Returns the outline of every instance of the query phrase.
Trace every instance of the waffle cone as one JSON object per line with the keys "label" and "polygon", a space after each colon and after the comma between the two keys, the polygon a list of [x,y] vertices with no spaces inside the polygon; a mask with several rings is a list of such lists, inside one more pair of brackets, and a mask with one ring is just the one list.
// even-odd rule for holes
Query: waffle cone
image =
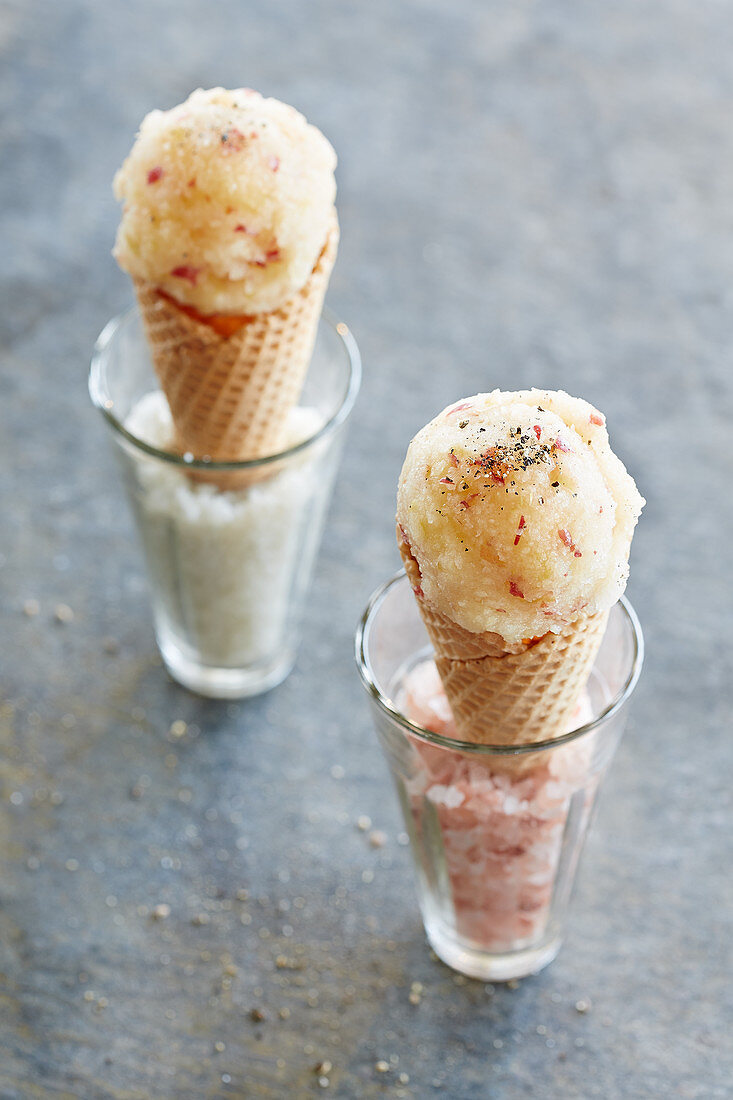
{"label": "waffle cone", "polygon": [[[419,567],[398,527],[398,541],[408,577],[416,593],[419,609],[435,651],[435,662],[451,707],[458,737],[474,744],[517,745],[549,740],[566,732],[574,709],[587,680],[606,627],[608,612],[602,612],[578,619],[561,634],[548,633],[539,638],[510,646],[498,633],[471,633],[438,611],[422,594]],[[514,756],[494,756],[487,763],[491,770],[519,776],[542,764],[541,754],[528,753]]]}
{"label": "waffle cone", "polygon": [[[246,316],[217,315],[206,317],[178,303],[147,281],[134,279],[135,289],[156,374],[171,409],[177,448],[198,458],[208,457],[215,461],[240,461],[272,455],[283,448],[289,410],[297,403],[311,358],[323,302],[338,246],[338,226],[335,215],[326,243],[306,284],[277,310]],[[213,482],[223,488],[236,488],[257,478],[255,471],[190,471],[193,478]]]}

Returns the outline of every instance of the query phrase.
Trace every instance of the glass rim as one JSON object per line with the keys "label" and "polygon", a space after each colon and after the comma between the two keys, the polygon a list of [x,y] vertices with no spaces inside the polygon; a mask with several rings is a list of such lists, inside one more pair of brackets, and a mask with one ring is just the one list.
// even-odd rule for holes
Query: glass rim
{"label": "glass rim", "polygon": [[183,455],[155,447],[129,431],[113,412],[113,403],[105,396],[102,381],[102,358],[116,334],[140,312],[134,306],[109,320],[95,342],[91,362],[88,383],[89,394],[93,404],[98,408],[111,428],[126,441],[152,457],[186,470],[241,471],[265,467],[282,461],[305,450],[331,433],[347,419],[353,407],[360,388],[362,372],[361,358],[357,344],[348,326],[325,307],[320,317],[341,340],[349,366],[349,376],[345,394],[338,408],[319,428],[316,432],[285,450],[258,458],[235,461],[214,460]]}
{"label": "glass rim", "polygon": [[381,605],[392,587],[407,576],[402,568],[373,592],[356,630],[355,641],[355,659],[362,683],[368,694],[386,715],[409,733],[437,746],[477,756],[504,756],[523,755],[564,745],[590,733],[602,725],[620,709],[632,693],[639,679],[644,657],[644,641],[640,622],[629,600],[623,594],[615,606],[620,606],[631,629],[634,648],[630,671],[623,685],[606,706],[590,721],[563,735],[542,741],[508,745],[479,744],[445,736],[425,728],[409,720],[379,688],[366,652],[372,622]]}

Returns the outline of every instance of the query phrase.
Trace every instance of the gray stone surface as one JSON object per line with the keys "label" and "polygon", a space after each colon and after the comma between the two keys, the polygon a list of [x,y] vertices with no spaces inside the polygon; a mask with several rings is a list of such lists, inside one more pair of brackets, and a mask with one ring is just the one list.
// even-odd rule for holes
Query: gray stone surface
{"label": "gray stone surface", "polygon": [[[731,1095],[731,587],[730,583],[733,278],[733,152],[730,8],[712,0],[618,0],[614,5],[444,0],[357,3],[205,0],[0,0],[0,234],[3,241],[0,408],[0,1098],[305,1097],[323,1092],[313,1066],[330,1061],[329,1094],[347,1098],[720,1098]],[[607,413],[613,441],[649,501],[634,544],[630,593],[645,627],[649,655],[627,735],[605,790],[579,881],[565,947],[551,969],[513,989],[461,980],[428,955],[409,883],[408,853],[351,660],[352,629],[371,589],[398,566],[392,531],[394,487],[408,437],[451,399],[486,387],[559,386],[588,397]],[[342,244],[329,298],[360,340],[366,374],[309,604],[305,643],[292,678],[268,696],[237,706],[200,701],[168,680],[155,653],[140,557],[106,438],[85,393],[89,349],[106,319],[131,301],[130,287],[109,254],[118,215],[109,184],[143,113],[211,84],[250,85],[297,104],[338,147]],[[389,840],[376,850],[355,824],[366,813]],[[420,1005],[407,1002],[412,981],[425,986]],[[73,622],[55,622],[57,604],[73,609]],[[182,739],[168,733],[176,719],[189,724]]]}

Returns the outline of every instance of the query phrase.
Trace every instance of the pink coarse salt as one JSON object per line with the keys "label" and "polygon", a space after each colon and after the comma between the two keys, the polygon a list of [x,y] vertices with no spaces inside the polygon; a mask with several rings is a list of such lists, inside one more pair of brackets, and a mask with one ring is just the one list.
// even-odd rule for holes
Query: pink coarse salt
{"label": "pink coarse salt", "polygon": [[[583,743],[574,743],[546,753],[537,767],[517,777],[491,772],[489,760],[424,742],[413,736],[414,771],[406,785],[418,837],[424,833],[424,815],[438,821],[457,933],[485,951],[501,953],[531,946],[544,934],[550,913],[566,820],[573,794],[584,788],[583,817],[588,818],[598,778],[588,775],[589,755]],[[449,705],[433,660],[418,664],[404,679],[397,704],[410,721],[445,737],[455,738],[456,732]],[[576,729],[592,718],[590,702],[584,693],[567,725]]]}

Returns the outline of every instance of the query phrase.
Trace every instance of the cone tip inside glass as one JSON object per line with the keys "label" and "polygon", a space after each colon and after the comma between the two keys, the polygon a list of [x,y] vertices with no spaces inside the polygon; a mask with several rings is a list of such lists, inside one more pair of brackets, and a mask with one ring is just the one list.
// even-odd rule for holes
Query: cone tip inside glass
{"label": "cone tip inside glass", "polygon": [[[645,644],[642,628],[634,608],[626,596],[622,596],[611,612],[610,623],[616,617],[629,641],[630,649],[626,673],[616,691],[605,692],[603,705],[594,710],[591,719],[559,736],[550,736],[545,740],[509,744],[471,741],[448,736],[417,724],[404,713],[393,696],[395,684],[386,681],[375,666],[373,631],[386,604],[398,597],[400,587],[408,583],[404,570],[400,570],[373,592],[356,630],[354,654],[358,672],[363,686],[373,701],[386,716],[410,734],[445,749],[456,750],[468,756],[486,757],[511,756],[542,752],[573,741],[584,736],[605,723],[624,706],[634,691],[641,675],[645,653]],[[429,659],[430,647],[425,645],[416,653],[403,671],[414,665],[416,659]],[[395,683],[402,682],[399,675]]]}
{"label": "cone tip inside glass", "polygon": [[131,432],[128,420],[129,406],[118,405],[112,395],[115,388],[110,377],[110,370],[114,374],[112,349],[126,339],[139,339],[141,321],[138,309],[132,309],[111,319],[103,329],[95,343],[88,381],[88,389],[92,403],[98,408],[113,431],[137,449],[174,466],[203,471],[237,471],[278,465],[283,459],[305,450],[329,435],[349,417],[360,390],[362,371],[361,358],[358,346],[350,328],[327,309],[322,312],[316,344],[317,353],[322,332],[331,344],[331,355],[338,355],[347,366],[340,401],[329,408],[322,424],[314,434],[301,441],[256,459],[221,461],[193,457],[176,450],[163,450]]}

